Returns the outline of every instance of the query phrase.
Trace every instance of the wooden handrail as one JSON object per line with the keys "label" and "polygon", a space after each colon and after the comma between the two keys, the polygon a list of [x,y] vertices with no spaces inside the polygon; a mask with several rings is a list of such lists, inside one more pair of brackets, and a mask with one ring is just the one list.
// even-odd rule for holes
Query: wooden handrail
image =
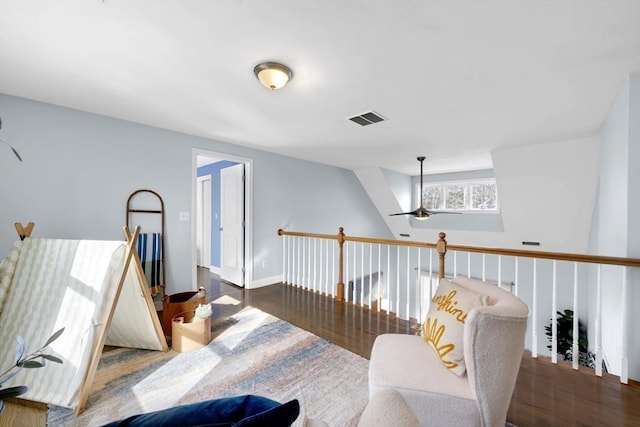
{"label": "wooden handrail", "polygon": [[470,252],[490,254],[545,259],[549,259],[563,261],[600,264],[625,266],[634,267],[640,267],[640,259],[632,258],[617,257],[568,253],[554,252],[534,251],[510,249],[495,248],[475,246],[453,245],[447,245],[447,249],[465,252]]}
{"label": "wooden handrail", "polygon": [[343,233],[344,229],[341,226],[337,235],[326,234],[311,233],[287,231],[280,229],[277,232],[279,236],[285,235],[303,237],[323,238],[327,239],[340,240],[340,233],[342,233],[342,238],[346,241],[369,243],[389,245],[400,246],[406,246],[428,248],[435,248],[438,246],[434,243],[413,241],[397,240],[373,238],[364,237],[348,236]]}
{"label": "wooden handrail", "polygon": [[[518,294],[518,257],[533,259],[532,296],[532,354],[537,358],[538,332],[538,315],[546,310],[537,308],[537,270],[536,259],[553,260],[551,339],[558,335],[554,327],[557,323],[557,278],[555,261],[573,262],[573,310],[578,310],[578,264],[595,264],[598,268],[595,322],[596,332],[595,363],[597,376],[602,376],[602,352],[601,329],[603,312],[602,307],[601,265],[605,265],[640,268],[640,259],[608,256],[510,249],[476,246],[448,245],[444,231],[438,234],[439,240],[435,243],[346,236],[342,226],[336,235],[285,231],[280,228],[277,235],[337,240],[339,248],[338,260],[335,260],[335,244],[328,245],[323,259],[323,242],[320,242],[320,263],[329,261],[329,246],[333,246],[332,259],[338,262],[338,278],[334,292],[328,292],[326,288],[329,284],[329,264],[325,276],[320,272],[319,286],[317,286],[316,267],[317,257],[315,241],[309,241],[308,262],[306,270],[302,260],[302,276],[298,265],[293,271],[298,273],[298,282],[291,282],[314,291],[324,290],[329,294],[333,294],[338,301],[345,301],[345,296],[356,305],[366,307],[365,296],[369,298],[368,306],[391,314],[395,307],[395,313],[398,317],[408,319],[424,319],[425,297],[429,298],[439,281],[433,281],[433,258],[431,250],[435,248],[438,254],[438,278],[444,278],[446,267],[445,263],[447,250],[467,252],[467,275],[471,278],[471,253],[515,257],[515,293]],[[404,247],[426,248],[430,250],[428,254],[428,270],[421,270],[421,252],[407,249],[402,266],[406,265],[406,285],[401,283],[401,269],[400,258]],[[360,252],[357,244],[350,248],[343,248],[345,242],[387,245],[386,252],[387,270],[382,269],[381,259],[383,251],[381,247],[376,250],[369,245],[369,268],[365,267],[366,250],[363,244]],[[622,339],[620,382],[628,383],[628,345],[626,339]],[[353,276],[345,278],[350,286],[346,295],[343,273],[351,264],[345,258],[346,249],[353,249]],[[623,323],[623,337],[628,337],[629,307],[623,303],[620,316]],[[299,242],[283,241],[284,250],[298,242],[298,251],[303,244],[302,255],[305,259],[306,241]],[[391,253],[388,246],[398,247],[393,257],[397,257],[395,269],[391,268]],[[627,275],[623,273],[622,295],[628,295]],[[374,284],[372,278],[377,269],[373,263],[374,249],[378,257],[377,276]],[[574,316],[573,327],[574,337],[579,333],[579,320]],[[395,293],[391,287],[390,272],[396,272]],[[506,285],[501,276],[501,264],[498,258],[498,282]],[[556,364],[556,347],[548,346],[552,351],[552,361]],[[412,262],[419,273],[411,280]],[[485,260],[482,256],[482,280],[485,280]],[[283,266],[283,282],[288,282],[288,272]],[[576,340],[573,344],[573,354],[578,354],[579,346]],[[356,256],[359,252],[361,256],[361,264],[358,272]],[[387,277],[379,284],[379,276],[386,272]],[[313,265],[311,265],[311,243],[313,243]],[[366,277],[369,281],[368,294],[365,283]],[[574,369],[578,369],[578,362],[574,359]],[[333,280],[335,280],[335,264],[333,270]],[[298,252],[298,264],[301,259]]]}
{"label": "wooden handrail", "polygon": [[288,235],[293,236],[321,238],[357,242],[371,243],[398,246],[405,246],[425,248],[433,248],[438,249],[439,254],[443,251],[451,250],[465,252],[482,253],[496,255],[545,259],[574,262],[613,265],[636,267],[640,267],[640,259],[636,258],[630,258],[606,256],[552,252],[523,250],[461,245],[450,245],[445,242],[446,234],[441,232],[439,236],[440,239],[438,243],[383,239],[360,237],[344,235],[344,230],[341,226],[339,234],[335,235],[286,231],[281,229],[278,230],[278,235]]}

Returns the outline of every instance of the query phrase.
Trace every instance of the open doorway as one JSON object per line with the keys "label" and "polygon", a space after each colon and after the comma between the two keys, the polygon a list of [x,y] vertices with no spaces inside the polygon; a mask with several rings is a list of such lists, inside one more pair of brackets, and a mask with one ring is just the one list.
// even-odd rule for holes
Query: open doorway
{"label": "open doorway", "polygon": [[[193,203],[194,220],[192,226],[192,256],[194,268],[203,267],[220,276],[222,280],[244,288],[252,282],[252,250],[251,246],[252,224],[251,212],[252,190],[251,172],[252,168],[252,160],[222,153],[193,149]],[[196,286],[197,270],[194,275],[194,289]]]}

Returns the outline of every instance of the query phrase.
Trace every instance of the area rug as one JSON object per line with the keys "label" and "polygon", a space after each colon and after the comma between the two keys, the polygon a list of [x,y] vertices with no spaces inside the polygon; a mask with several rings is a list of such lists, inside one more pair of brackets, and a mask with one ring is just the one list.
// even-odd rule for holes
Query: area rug
{"label": "area rug", "polygon": [[312,334],[254,308],[248,307],[236,315],[212,326],[214,338],[208,346],[190,353],[164,352],[130,349],[116,349],[103,353],[89,396],[86,409],[79,417],[75,417],[71,409],[51,407],[48,412],[47,426],[96,426],[131,415],[209,399],[249,394],[264,396],[283,403],[292,399],[299,399],[302,413],[294,425],[301,426],[305,419],[320,419],[332,426],[348,426],[356,424],[368,400],[367,371],[369,362],[361,357]]}

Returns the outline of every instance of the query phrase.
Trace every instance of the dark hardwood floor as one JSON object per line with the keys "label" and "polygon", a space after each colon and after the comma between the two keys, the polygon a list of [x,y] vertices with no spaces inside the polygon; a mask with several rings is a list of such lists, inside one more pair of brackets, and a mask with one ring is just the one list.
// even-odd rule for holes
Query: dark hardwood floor
{"label": "dark hardwood floor", "polygon": [[[534,358],[524,354],[507,419],[518,427],[542,426],[640,426],[640,384],[636,382],[623,386],[616,377],[609,376],[598,378],[590,371],[583,370],[575,371],[565,364],[553,365],[548,359]],[[369,358],[373,342],[377,336],[383,333],[415,333],[408,322],[362,308],[340,303],[330,298],[289,286],[278,284],[253,290],[247,290],[223,283],[205,269],[198,269],[198,284],[205,287],[212,305],[214,318],[223,318],[233,315],[246,306],[253,306],[311,332],[364,357]],[[0,416],[0,426],[46,426],[46,405],[15,400],[8,403],[5,413]]]}
{"label": "dark hardwood floor", "polygon": [[[640,384],[635,382],[628,385],[620,384],[617,377],[609,376],[598,378],[591,372],[584,370],[575,371],[565,364],[555,365],[545,358],[533,358],[524,354],[507,420],[519,427],[536,426],[640,426]],[[369,358],[373,342],[378,335],[384,333],[413,333],[412,325],[408,322],[362,308],[336,302],[334,299],[289,286],[278,284],[252,290],[246,290],[223,283],[204,269],[199,269],[199,284],[208,290],[209,299],[213,301],[214,317],[227,317],[247,306],[253,306],[311,332],[364,357]]]}

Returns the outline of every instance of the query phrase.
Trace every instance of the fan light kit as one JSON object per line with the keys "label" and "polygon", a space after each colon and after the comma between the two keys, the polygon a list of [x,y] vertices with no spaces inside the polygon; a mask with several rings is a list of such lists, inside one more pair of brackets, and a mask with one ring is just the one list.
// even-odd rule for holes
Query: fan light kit
{"label": "fan light kit", "polygon": [[[413,211],[401,213],[390,214],[390,216],[405,215],[411,215],[417,220],[423,221],[429,218],[429,216],[437,214],[460,214],[460,212],[438,211],[430,211],[425,208],[423,199],[421,196],[420,206]],[[420,163],[420,192],[422,192],[423,186],[423,163],[425,159],[424,155],[416,158]]]}
{"label": "fan light kit", "polygon": [[279,89],[286,85],[293,75],[291,70],[286,66],[282,64],[273,62],[265,62],[255,66],[254,73],[263,86],[267,87],[268,89],[275,90]]}

